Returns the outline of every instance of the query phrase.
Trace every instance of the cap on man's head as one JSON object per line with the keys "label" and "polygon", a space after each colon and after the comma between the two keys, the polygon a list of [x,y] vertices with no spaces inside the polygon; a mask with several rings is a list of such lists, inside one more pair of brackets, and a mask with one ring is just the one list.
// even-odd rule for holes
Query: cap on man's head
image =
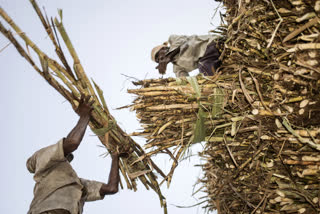
{"label": "cap on man's head", "polygon": [[166,42],[165,42],[161,45],[157,46],[152,49],[151,53],[151,57],[152,61],[156,62],[155,57],[156,59],[156,54],[164,47],[168,47],[168,43]]}
{"label": "cap on man's head", "polygon": [[30,173],[35,173],[36,165],[36,163],[34,155],[28,159],[26,163],[27,168]]}

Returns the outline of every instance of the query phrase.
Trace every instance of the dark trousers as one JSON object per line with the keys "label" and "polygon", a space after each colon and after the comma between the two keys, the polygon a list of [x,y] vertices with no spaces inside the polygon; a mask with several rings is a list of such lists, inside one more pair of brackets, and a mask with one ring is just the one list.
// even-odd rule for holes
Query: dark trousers
{"label": "dark trousers", "polygon": [[215,44],[214,42],[209,45],[208,45],[206,50],[204,56],[199,59],[198,68],[200,72],[206,76],[213,76],[215,71],[218,69],[221,64],[221,62],[219,59],[220,55],[219,51],[216,47],[216,42]]}

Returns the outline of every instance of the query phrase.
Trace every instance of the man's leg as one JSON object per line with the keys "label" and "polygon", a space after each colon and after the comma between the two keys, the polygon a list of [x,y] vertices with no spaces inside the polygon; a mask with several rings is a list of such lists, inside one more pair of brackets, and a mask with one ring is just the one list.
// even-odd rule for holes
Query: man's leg
{"label": "man's leg", "polygon": [[199,63],[198,66],[200,73],[202,73],[206,76],[211,76],[215,74],[213,73],[217,70],[221,63],[219,59],[220,55],[219,51],[216,47],[216,43],[211,43],[207,48],[205,53],[204,56],[199,59]]}

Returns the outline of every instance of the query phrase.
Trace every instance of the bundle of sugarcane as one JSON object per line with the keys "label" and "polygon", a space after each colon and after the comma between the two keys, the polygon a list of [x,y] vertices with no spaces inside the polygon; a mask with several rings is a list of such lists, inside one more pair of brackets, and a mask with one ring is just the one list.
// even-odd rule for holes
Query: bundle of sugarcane
{"label": "bundle of sugarcane", "polygon": [[[147,140],[146,148],[151,150],[141,158],[148,157],[161,153],[167,153],[174,161],[170,171],[166,178],[169,187],[173,173],[180,159],[191,144],[204,140],[216,126],[213,122],[214,115],[220,114],[223,105],[224,97],[223,91],[220,87],[231,87],[231,85],[222,81],[216,81],[218,77],[205,78],[199,76],[197,77],[189,77],[186,79],[181,79],[177,80],[173,78],[165,79],[153,79],[134,82],[135,85],[143,87],[139,89],[131,89],[127,92],[138,95],[133,105],[128,106],[136,112],[144,130],[140,132],[131,133],[135,136],[144,136]],[[219,76],[220,80],[233,78],[235,76]]]}
{"label": "bundle of sugarcane", "polygon": [[[137,190],[137,178],[141,181],[147,189],[153,189],[159,196],[161,202],[166,214],[166,205],[165,200],[161,193],[156,177],[153,172],[154,169],[164,176],[161,170],[153,163],[151,159],[147,159],[141,160],[140,157],[144,155],[144,150],[130,137],[119,127],[115,120],[109,112],[103,96],[103,92],[94,81],[92,85],[83,69],[78,56],[62,23],[62,10],[59,11],[61,22],[57,18],[48,20],[48,17],[43,15],[35,0],[30,0],[46,31],[55,48],[56,53],[60,61],[60,63],[47,55],[22,31],[2,8],[0,8],[0,15],[25,43],[26,49],[22,46],[11,32],[0,22],[0,32],[14,45],[17,50],[49,84],[57,90],[70,103],[75,111],[79,103],[80,95],[90,95],[94,101],[91,119],[89,124],[92,130],[99,138],[104,146],[110,151],[121,150],[121,148],[130,146],[132,150],[128,158],[121,158],[120,163],[120,169],[128,189]],[[59,32],[69,52],[73,59],[73,70],[68,64],[59,42],[57,31]],[[41,69],[32,58],[29,51],[29,47],[38,55],[41,63]],[[114,140],[108,141],[110,135]],[[120,182],[122,189],[123,184]]]}
{"label": "bundle of sugarcane", "polygon": [[145,156],[167,153],[175,161],[167,177],[169,183],[178,160],[190,144],[204,140],[207,142],[204,151],[200,154],[207,161],[203,168],[205,174],[202,180],[207,194],[208,203],[206,207],[210,210],[217,209],[219,213],[320,213],[319,195],[320,191],[319,177],[320,173],[320,97],[319,93],[320,79],[319,23],[320,1],[279,1],[224,0],[226,24],[218,28],[226,39],[221,57],[222,66],[214,77],[201,77],[178,80],[172,79],[146,80],[134,83],[142,88],[128,91],[138,96],[131,107],[136,112],[144,130],[133,135],[144,135],[149,140],[144,147],[152,149]]}

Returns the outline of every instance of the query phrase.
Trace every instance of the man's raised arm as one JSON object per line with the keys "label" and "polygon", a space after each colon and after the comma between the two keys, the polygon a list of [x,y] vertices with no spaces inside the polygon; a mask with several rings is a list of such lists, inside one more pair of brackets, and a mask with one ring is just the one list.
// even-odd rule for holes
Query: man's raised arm
{"label": "man's raised arm", "polygon": [[118,192],[118,188],[120,180],[119,171],[119,155],[118,153],[114,153],[112,154],[111,155],[112,160],[111,169],[109,175],[108,183],[101,186],[100,193],[101,196],[109,195],[114,194]]}
{"label": "man's raised arm", "polygon": [[79,120],[77,124],[71,131],[66,138],[64,138],[63,144],[63,148],[65,156],[66,156],[76,150],[80,144],[82,140],[88,124],[90,119],[90,114],[93,108],[92,107],[94,101],[90,101],[91,96],[86,96],[86,98],[83,94],[80,99],[79,105],[77,110],[76,111],[79,116],[80,116]]}

